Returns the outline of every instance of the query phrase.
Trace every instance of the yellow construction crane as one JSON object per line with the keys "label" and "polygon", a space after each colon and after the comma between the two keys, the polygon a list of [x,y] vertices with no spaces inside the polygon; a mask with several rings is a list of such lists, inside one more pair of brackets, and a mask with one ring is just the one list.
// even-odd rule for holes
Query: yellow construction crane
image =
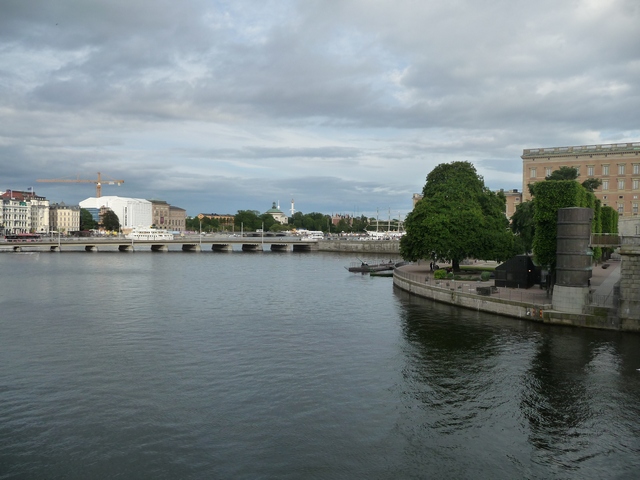
{"label": "yellow construction crane", "polygon": [[80,179],[79,177],[75,179],[39,179],[35,181],[40,182],[44,182],[67,183],[92,183],[96,184],[96,198],[101,198],[101,185],[121,185],[125,180],[113,180],[103,181],[101,177],[101,173],[99,171],[97,174],[97,180],[92,180]]}

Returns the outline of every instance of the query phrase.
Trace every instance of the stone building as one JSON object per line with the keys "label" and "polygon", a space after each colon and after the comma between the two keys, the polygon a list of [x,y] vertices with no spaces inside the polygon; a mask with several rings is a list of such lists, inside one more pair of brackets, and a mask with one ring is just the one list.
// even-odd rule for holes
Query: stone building
{"label": "stone building", "polygon": [[49,201],[44,197],[39,196],[32,192],[28,192],[12,190],[8,190],[0,195],[0,229],[5,233],[36,233],[45,234],[49,232]]}
{"label": "stone building", "polygon": [[166,201],[158,200],[150,200],[152,207],[152,225],[160,229],[164,229],[168,228],[168,226],[170,215],[170,205]]}
{"label": "stone building", "polygon": [[277,222],[281,224],[288,224],[288,219],[287,215],[282,212],[277,205],[275,201],[274,203],[273,201],[272,208],[266,211],[265,213],[271,215],[274,219]]}
{"label": "stone building", "polygon": [[169,206],[169,218],[167,226],[168,230],[181,232],[185,231],[186,227],[186,210],[175,206]]}
{"label": "stone building", "polygon": [[603,184],[594,192],[597,198],[601,200],[603,206],[609,206],[617,210],[621,216],[629,216],[638,215],[640,188],[640,142],[626,143],[525,149],[522,156],[523,164],[523,202],[531,199],[527,185],[543,180],[554,171],[564,166],[576,168],[579,174],[578,181],[582,182],[588,178],[599,178]]}
{"label": "stone building", "polygon": [[49,211],[49,222],[51,231],[63,233],[76,232],[80,230],[80,206],[72,205],[67,205],[63,202],[51,205]]}

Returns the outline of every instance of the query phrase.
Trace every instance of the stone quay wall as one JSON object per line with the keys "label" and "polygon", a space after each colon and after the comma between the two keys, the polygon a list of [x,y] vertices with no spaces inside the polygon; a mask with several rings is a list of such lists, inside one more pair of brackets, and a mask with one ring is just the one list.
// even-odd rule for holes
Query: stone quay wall
{"label": "stone quay wall", "polygon": [[355,240],[320,240],[317,244],[317,250],[327,252],[367,253],[385,254],[399,254],[399,241],[395,240],[365,240],[361,241]]}
{"label": "stone quay wall", "polygon": [[427,284],[425,275],[403,271],[401,267],[394,270],[393,282],[396,287],[421,297],[430,299],[464,308],[523,319],[544,322],[544,315],[546,311],[552,308],[551,304],[537,304],[482,295],[475,293],[467,292],[451,287],[452,283],[444,281],[437,285]]}
{"label": "stone quay wall", "polygon": [[633,330],[640,331],[640,237],[634,236],[632,237],[623,237],[623,242],[620,249],[620,254],[622,258],[620,281],[620,297],[618,309],[618,316],[624,328],[628,330]]}

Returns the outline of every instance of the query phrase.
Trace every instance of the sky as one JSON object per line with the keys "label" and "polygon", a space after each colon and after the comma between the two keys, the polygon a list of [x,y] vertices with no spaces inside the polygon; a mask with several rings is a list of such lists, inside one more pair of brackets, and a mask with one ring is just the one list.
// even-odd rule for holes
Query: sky
{"label": "sky", "polygon": [[0,0],[0,191],[30,189],[54,202],[75,204],[96,194],[93,183],[42,183],[37,179],[98,180],[125,180],[121,186],[103,185],[102,195],[157,199],[185,209],[190,217],[202,213],[234,214],[239,210],[267,211],[275,201],[288,214],[294,198],[296,211],[402,218],[412,209],[412,194],[421,192],[429,172],[440,163],[471,161],[490,189],[522,189],[522,149],[640,141],[640,2],[633,0],[263,0],[255,1],[167,0]]}

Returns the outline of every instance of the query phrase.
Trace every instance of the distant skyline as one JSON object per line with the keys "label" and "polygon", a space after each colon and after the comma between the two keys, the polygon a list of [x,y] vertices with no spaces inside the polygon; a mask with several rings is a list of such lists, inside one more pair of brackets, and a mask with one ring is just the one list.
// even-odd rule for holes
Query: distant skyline
{"label": "distant skyline", "polygon": [[114,0],[3,0],[0,4],[0,190],[33,190],[51,201],[75,204],[95,194],[95,184],[36,183],[37,178],[94,179],[100,171],[105,179],[124,179],[123,186],[105,185],[101,194],[162,200],[185,209],[190,217],[199,213],[235,214],[239,210],[267,211],[275,200],[287,215],[292,197],[299,212],[335,214],[405,216],[412,208],[412,194],[421,192],[429,172],[440,163],[464,160],[472,162],[490,189],[522,189],[522,149],[640,141],[637,113],[640,106],[640,4],[634,0],[487,1],[329,0],[228,1]]}

